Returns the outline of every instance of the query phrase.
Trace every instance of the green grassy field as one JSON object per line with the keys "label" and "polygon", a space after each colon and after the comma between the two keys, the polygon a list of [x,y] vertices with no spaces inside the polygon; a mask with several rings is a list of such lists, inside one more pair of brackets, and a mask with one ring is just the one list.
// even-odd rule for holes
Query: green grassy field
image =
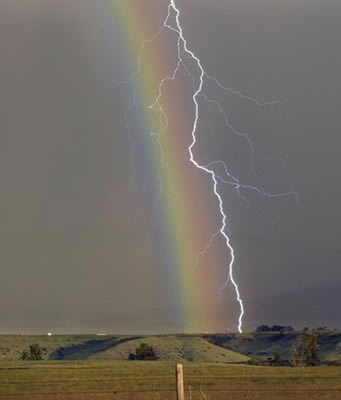
{"label": "green grassy field", "polygon": [[[57,400],[144,400],[151,399],[162,400],[175,399],[175,364],[171,362],[159,362],[105,361],[91,360],[87,361],[54,361],[32,362],[0,362],[0,400],[41,400],[46,399]],[[341,400],[341,367],[289,368],[262,367],[242,365],[232,365],[216,363],[184,363],[186,399],[191,400],[207,399],[212,400],[252,400],[256,399],[267,400]]]}

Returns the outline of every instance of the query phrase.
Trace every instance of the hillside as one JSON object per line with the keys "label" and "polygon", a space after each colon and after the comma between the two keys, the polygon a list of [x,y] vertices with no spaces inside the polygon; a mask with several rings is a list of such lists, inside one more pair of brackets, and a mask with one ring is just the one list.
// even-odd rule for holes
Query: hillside
{"label": "hillside", "polygon": [[135,352],[135,350],[142,342],[153,346],[162,361],[177,361],[182,360],[202,362],[245,362],[249,358],[211,343],[203,338],[192,336],[186,336],[176,335],[174,336],[150,336],[140,337],[136,336],[116,337],[111,337],[104,339],[91,340],[83,343],[57,350],[50,354],[50,358],[55,359],[73,360],[78,359],[117,360],[127,360],[130,352]]}
{"label": "hillside", "polygon": [[38,342],[43,349],[45,359],[60,360],[85,360],[89,359],[106,360],[127,360],[130,352],[134,352],[136,348],[142,343],[146,343],[153,346],[162,361],[177,361],[182,360],[202,362],[246,362],[249,357],[234,352],[228,349],[218,346],[199,336],[174,335],[164,336],[115,336],[109,335],[105,336],[87,335],[25,336],[27,335],[2,335],[0,338],[0,360],[13,361],[19,359],[21,352],[31,344]]}
{"label": "hillside", "polygon": [[[302,333],[297,331],[282,334],[273,332],[263,333],[192,335],[162,335],[156,336],[132,335],[108,335],[104,336],[90,335],[55,335],[51,336],[43,335],[32,336],[28,335],[0,335],[0,361],[11,361],[18,360],[22,351],[30,345],[38,342],[43,349],[44,359],[59,360],[126,360],[130,352],[134,352],[141,342],[151,345],[156,349],[161,361],[178,361],[183,360],[201,362],[222,362],[233,363],[246,362],[251,357],[266,359],[277,353],[284,359],[289,359],[290,348],[299,338]],[[341,331],[319,332],[319,341],[321,360],[327,362],[336,362],[341,363]]]}
{"label": "hillside", "polygon": [[[277,352],[284,359],[290,359],[290,348],[299,338],[303,332],[296,331],[294,332],[287,332],[283,334],[275,332],[235,334],[225,335],[208,335],[202,336],[208,341],[218,346],[246,355],[263,359],[271,357]],[[341,362],[341,331],[324,331],[318,333],[318,340],[321,360],[327,362]]]}
{"label": "hillside", "polygon": [[72,346],[97,337],[93,335],[57,335],[53,336],[41,335],[0,335],[0,361],[11,361],[18,360],[23,350],[28,348],[29,345],[37,343],[42,347],[44,358],[49,358],[50,354],[58,348]]}
{"label": "hillside", "polygon": [[147,337],[130,341],[127,341],[109,349],[107,351],[98,353],[90,357],[96,359],[128,359],[129,352],[133,352],[141,343],[145,343],[154,347],[161,361],[178,361],[183,360],[201,362],[246,362],[249,357],[237,353],[228,349],[219,347],[200,337],[190,336],[186,337],[180,336],[162,336],[160,337]]}

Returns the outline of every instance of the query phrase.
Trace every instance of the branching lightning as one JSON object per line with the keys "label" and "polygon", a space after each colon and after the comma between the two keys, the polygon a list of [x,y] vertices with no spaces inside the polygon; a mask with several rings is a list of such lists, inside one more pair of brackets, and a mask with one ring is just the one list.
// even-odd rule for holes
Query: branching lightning
{"label": "branching lightning", "polygon": [[[258,175],[255,166],[255,160],[256,154],[262,156],[256,149],[252,141],[248,135],[234,128],[230,121],[227,113],[218,101],[204,93],[204,82],[211,82],[218,88],[242,99],[253,103],[260,107],[277,104],[280,100],[261,102],[254,98],[227,87],[206,72],[200,59],[190,48],[184,34],[180,20],[181,16],[180,10],[176,4],[176,0],[169,0],[167,11],[163,24],[153,37],[143,42],[138,57],[137,69],[133,74],[130,81],[134,88],[133,100],[125,114],[128,136],[131,143],[131,164],[133,169],[134,146],[130,131],[128,118],[130,113],[136,105],[136,79],[141,72],[142,58],[146,46],[156,40],[163,31],[167,30],[176,35],[177,55],[176,65],[173,73],[165,77],[160,81],[155,101],[149,106],[150,110],[159,113],[160,128],[156,131],[149,132],[151,138],[156,139],[160,149],[160,156],[163,166],[167,165],[166,157],[161,140],[162,135],[167,129],[169,123],[167,115],[161,106],[161,99],[164,87],[167,82],[176,80],[178,72],[182,67],[192,81],[193,87],[194,120],[191,133],[191,142],[188,148],[189,160],[197,169],[202,171],[211,178],[213,193],[217,200],[221,222],[220,227],[209,239],[207,244],[198,255],[195,261],[195,267],[197,267],[200,257],[207,253],[218,236],[222,237],[230,256],[230,260],[227,267],[227,279],[221,287],[220,292],[231,282],[235,291],[236,299],[240,309],[238,320],[238,331],[242,332],[243,317],[245,312],[240,290],[234,276],[235,252],[228,230],[228,220],[222,196],[219,191],[219,184],[229,185],[234,188],[238,196],[248,204],[248,200],[241,191],[253,191],[263,198],[277,198],[287,196],[293,196],[298,198],[297,193],[293,191],[289,191],[281,193],[266,193],[261,179]],[[200,101],[215,107],[223,118],[226,127],[246,142],[250,150],[250,168],[259,186],[255,186],[244,183],[232,174],[224,160],[214,160],[204,166],[194,157],[194,149],[198,142],[197,137],[200,109]],[[187,65],[188,59],[196,66],[198,78],[191,73]],[[163,193],[163,184],[160,178],[160,191],[156,203]],[[225,174],[215,172],[215,167],[221,167]]]}

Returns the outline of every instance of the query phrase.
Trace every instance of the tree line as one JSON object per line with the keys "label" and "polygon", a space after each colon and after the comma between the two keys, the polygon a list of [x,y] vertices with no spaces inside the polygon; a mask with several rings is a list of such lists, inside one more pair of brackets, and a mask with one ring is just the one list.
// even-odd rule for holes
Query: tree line
{"label": "tree line", "polygon": [[[275,325],[269,326],[271,325],[262,324],[256,328],[256,332],[291,332],[296,331],[294,327],[290,325],[287,326],[283,325]],[[326,331],[328,330],[327,326],[320,326],[316,328],[303,327],[305,328],[298,330],[301,331],[307,332],[310,331]]]}
{"label": "tree line", "polygon": [[256,332],[293,332],[294,330],[294,328],[293,327],[289,325],[289,326],[276,325],[270,326],[264,324],[262,325],[261,325],[256,328]]}

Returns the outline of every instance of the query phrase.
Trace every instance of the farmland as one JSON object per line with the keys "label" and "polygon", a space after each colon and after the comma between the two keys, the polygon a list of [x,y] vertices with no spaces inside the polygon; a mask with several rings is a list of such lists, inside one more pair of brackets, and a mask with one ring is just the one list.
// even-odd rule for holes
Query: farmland
{"label": "farmland", "polygon": [[[152,336],[107,335],[103,336],[91,335],[0,335],[0,400],[145,400],[149,399],[162,400],[175,400],[175,380],[174,371],[175,363],[181,361],[184,365],[185,388],[186,400],[255,400],[341,400],[341,369],[339,365],[341,358],[341,335],[339,331],[319,332],[320,353],[323,366],[308,368],[277,367],[248,365],[248,360],[253,357],[266,364],[269,357],[276,353],[280,354],[283,359],[288,359],[290,346],[303,334],[299,332],[284,333],[259,333],[203,335],[160,335]],[[142,343],[146,343],[155,349],[160,359],[159,361],[127,361],[129,352],[133,351]],[[19,361],[21,352],[34,343],[39,344],[43,351],[43,361]]]}
{"label": "farmland", "polygon": [[[45,399],[58,400],[116,400],[175,399],[174,363],[170,362],[99,361],[95,360],[86,361],[53,361],[31,362],[0,362],[0,400],[41,400]],[[265,367],[242,365],[232,365],[217,363],[184,363],[186,399],[203,399],[216,400],[220,399],[243,400],[255,399],[270,400],[312,400],[316,399],[341,400],[341,369],[337,367],[321,367],[309,368]]]}

